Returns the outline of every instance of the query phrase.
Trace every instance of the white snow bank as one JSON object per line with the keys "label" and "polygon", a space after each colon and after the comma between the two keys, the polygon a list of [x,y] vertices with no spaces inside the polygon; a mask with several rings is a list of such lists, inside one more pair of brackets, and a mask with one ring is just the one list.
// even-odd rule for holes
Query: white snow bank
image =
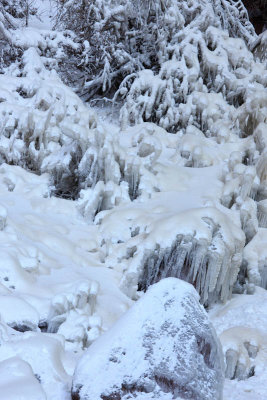
{"label": "white snow bank", "polygon": [[2,399],[15,400],[48,400],[38,380],[34,374],[31,367],[28,363],[17,357],[12,357],[0,362],[0,391]]}
{"label": "white snow bank", "polygon": [[[70,378],[66,373],[62,364],[63,348],[64,342],[62,342],[62,337],[54,335],[52,337],[47,334],[31,332],[25,332],[24,334],[14,335],[7,341],[2,341],[0,349],[0,361],[3,362],[8,359],[15,357],[19,359],[18,362],[21,362],[22,366],[26,363],[30,365],[34,373],[40,380],[41,385],[47,397],[52,400],[64,399],[66,396],[68,384]],[[39,387],[39,394],[37,390],[37,397],[41,393],[44,399],[43,391]],[[36,391],[31,394],[35,395]],[[23,382],[27,383],[23,378]],[[29,372],[26,374],[26,379]],[[33,384],[38,384],[33,381]],[[28,365],[28,371],[30,368]],[[21,372],[23,374],[23,368]]]}
{"label": "white snow bank", "polygon": [[[241,230],[239,213],[222,206],[218,200],[223,196],[224,186],[222,180],[224,173],[224,158],[227,162],[234,150],[242,157],[242,151],[250,146],[251,140],[237,138],[234,148],[218,145],[218,152],[213,155],[214,165],[202,169],[184,167],[184,160],[180,153],[180,144],[184,143],[184,138],[179,135],[172,135],[152,124],[143,124],[122,132],[114,149],[115,153],[120,165],[124,170],[124,178],[129,183],[131,195],[135,194],[135,202],[130,202],[127,195],[109,185],[110,194],[108,196],[108,187],[99,182],[93,190],[82,192],[80,202],[82,213],[91,217],[96,213],[95,222],[99,227],[102,238],[102,246],[107,266],[125,274],[121,285],[131,297],[135,295],[138,282],[141,289],[145,289],[152,283],[165,276],[181,277],[195,284],[203,302],[212,301],[219,298],[224,301],[229,297],[239,269],[244,241],[244,236]],[[165,265],[160,267],[163,257]],[[221,158],[219,163],[215,154]],[[154,264],[148,265],[149,260]],[[195,143],[192,136],[191,143]]]}
{"label": "white snow bank", "polygon": [[[172,135],[151,122],[120,130],[109,124],[100,124],[95,113],[86,107],[76,95],[61,82],[53,69],[63,56],[62,49],[65,45],[75,47],[72,35],[31,27],[12,31],[0,24],[1,33],[6,40],[25,49],[20,61],[10,65],[0,77],[0,194],[0,343],[0,369],[11,372],[0,381],[0,393],[17,400],[17,387],[23,387],[27,399],[69,400],[71,377],[77,360],[85,349],[113,325],[141,294],[137,289],[146,289],[151,284],[167,276],[178,276],[193,283],[201,296],[201,301],[210,306],[219,300],[226,301],[230,296],[242,259],[248,266],[249,280],[257,284],[265,282],[266,181],[267,177],[266,146],[267,78],[264,64],[254,60],[244,42],[211,25],[212,13],[211,4],[182,1],[185,19],[177,8],[167,7],[165,23],[175,28],[186,23],[185,30],[179,29],[173,43],[162,50],[162,65],[158,76],[146,69],[135,80],[125,106],[122,122],[152,120],[177,133]],[[224,306],[215,308],[212,317],[223,344],[229,378],[246,379],[242,384],[235,380],[226,382],[224,399],[261,400],[266,397],[266,292],[258,288],[253,296],[236,296]],[[144,330],[138,317],[129,334],[122,321],[118,323],[121,343],[126,343],[137,367],[130,372],[137,373],[148,362],[143,356],[140,363],[131,339],[133,332]],[[156,296],[147,306],[147,321],[165,323],[162,298]],[[224,22],[233,36],[237,28],[249,42],[250,28],[242,25],[246,19],[233,24],[236,8],[230,7],[232,13]],[[100,365],[102,351],[97,344],[89,351],[96,363],[89,366],[93,376]],[[172,336],[155,357],[160,372],[160,351],[175,353]],[[190,301],[200,310],[195,292],[185,283],[179,284],[190,293]],[[262,58],[266,34],[262,35],[254,52]],[[102,337],[107,353],[112,332]],[[50,197],[52,193],[67,198],[80,199],[76,202]],[[220,15],[222,2],[215,0],[216,16]],[[161,391],[160,398],[170,400],[174,395]],[[138,393],[138,398],[150,400],[150,393]],[[155,387],[167,388],[161,377]],[[177,311],[181,303],[171,314],[177,324]],[[189,322],[196,325],[196,319],[189,313]],[[104,380],[95,380],[102,390]],[[106,368],[116,368],[111,360]],[[199,11],[203,12],[200,19],[195,18]],[[159,346],[164,337],[163,333],[158,339]],[[117,379],[111,374],[106,379]]]}
{"label": "white snow bank", "polygon": [[[116,321],[132,302],[118,289],[118,276],[103,265],[100,244],[101,237],[96,226],[86,224],[76,207],[76,203],[61,199],[49,197],[49,176],[45,174],[39,176],[24,170],[20,167],[2,164],[0,168],[0,185],[2,213],[6,220],[0,233],[1,252],[0,269],[0,312],[1,318],[0,333],[0,361],[15,356],[28,363],[40,380],[40,384],[25,373],[25,396],[31,389],[34,400],[45,398],[53,400],[68,399],[70,387],[70,378],[68,374],[72,373],[78,354]],[[10,396],[16,395],[15,388],[13,393],[10,387]],[[55,333],[46,334],[47,330]],[[65,364],[68,375],[64,370]],[[36,332],[24,332],[30,330]]]}
{"label": "white snow bank", "polygon": [[[266,290],[257,287],[254,295],[234,295],[232,299],[223,306],[215,306],[210,312],[210,316],[219,337],[222,343],[226,364],[226,377],[229,378],[225,381],[224,394],[224,399],[253,400],[262,400],[265,396],[266,392],[267,366],[267,343],[266,338],[267,316],[267,295]],[[239,380],[228,380],[236,377]]]}
{"label": "white snow bank", "polygon": [[37,330],[39,321],[39,316],[37,311],[29,304],[25,301],[15,296],[9,295],[0,295],[0,311],[1,321],[5,323],[15,329],[20,331],[31,330]]}

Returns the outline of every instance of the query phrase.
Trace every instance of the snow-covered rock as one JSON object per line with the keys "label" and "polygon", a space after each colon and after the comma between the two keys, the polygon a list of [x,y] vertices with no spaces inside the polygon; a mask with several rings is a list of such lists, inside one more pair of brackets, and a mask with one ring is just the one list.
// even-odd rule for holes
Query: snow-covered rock
{"label": "snow-covered rock", "polygon": [[0,391],[2,399],[9,400],[47,400],[46,394],[43,390],[41,385],[36,376],[35,376],[31,367],[29,364],[18,357],[12,357],[0,362]]}
{"label": "snow-covered rock", "polygon": [[188,399],[194,400],[222,399],[221,395],[223,383],[223,365],[221,355],[221,350],[212,326],[203,308],[199,305],[197,293],[191,285],[174,278],[167,278],[152,286],[148,291],[111,329],[93,344],[80,360],[76,368],[73,381],[72,394],[72,400],[92,400],[137,398],[142,399]]}
{"label": "snow-covered rock", "polygon": [[32,330],[36,331],[38,329],[39,317],[38,312],[30,304],[16,296],[4,294],[5,295],[0,295],[0,312],[1,320],[14,329],[22,332]]}

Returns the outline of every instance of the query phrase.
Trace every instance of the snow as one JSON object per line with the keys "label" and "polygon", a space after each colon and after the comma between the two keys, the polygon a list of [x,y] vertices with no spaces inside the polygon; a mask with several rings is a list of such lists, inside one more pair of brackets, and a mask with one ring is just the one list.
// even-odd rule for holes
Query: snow
{"label": "snow", "polygon": [[[9,326],[17,330],[9,330],[1,345],[0,357],[3,361],[9,357],[20,357],[30,364],[35,374],[40,375],[43,388],[48,399],[66,398],[70,386],[70,377],[64,372],[64,368],[58,354],[63,356],[64,352],[74,355],[90,343],[104,331],[108,329],[132,303],[119,291],[116,275],[111,273],[99,260],[100,239],[95,226],[86,224],[81,217],[74,202],[47,196],[48,192],[49,176],[44,174],[40,176],[27,172],[19,167],[2,164],[0,173],[1,203],[5,205],[6,215],[6,225],[1,234],[1,249],[0,274],[1,284],[0,307],[1,322],[3,326]],[[49,334],[40,332],[48,326],[49,332],[59,332]],[[46,362],[41,351],[42,347],[46,357]],[[34,332],[19,333],[29,330]],[[55,392],[55,381],[58,388]]]}
{"label": "snow", "polygon": [[53,2],[53,0],[34,0],[33,5],[37,8],[38,12],[37,16],[33,15],[30,16],[29,21],[29,26],[36,29],[40,30],[41,29],[52,29],[53,27],[53,18],[55,18],[55,10]]}
{"label": "snow", "polygon": [[39,316],[35,309],[27,302],[16,297],[5,294],[0,296],[0,307],[1,311],[0,313],[2,321],[8,325],[18,330],[33,330],[33,331],[37,330],[38,325],[39,321]]}
{"label": "snow", "polygon": [[223,378],[223,369],[221,349],[204,309],[199,305],[197,293],[192,286],[182,281],[172,278],[167,278],[152,286],[144,296],[104,335],[91,346],[78,363],[75,371],[72,391],[76,399],[99,399],[117,397],[124,399],[131,397],[139,397],[139,393],[146,398],[181,398],[188,397],[192,399],[221,399],[221,394]]}
{"label": "snow", "polygon": [[[229,359],[228,369],[236,370],[238,380],[232,380],[226,379],[224,389],[224,399],[229,398],[247,400],[254,399],[261,400],[265,398],[266,391],[267,351],[266,333],[267,321],[267,299],[266,290],[258,287],[253,295],[234,295],[232,299],[222,307],[215,306],[209,314],[214,325],[223,347],[224,353],[231,351],[234,357]],[[253,367],[253,375],[248,380],[246,377]]]}
{"label": "snow", "polygon": [[267,287],[267,250],[265,246],[267,239],[267,230],[264,228],[259,228],[257,233],[244,249],[244,260],[247,264],[248,278],[250,283],[253,283],[266,289]]}
{"label": "snow", "polygon": [[[121,95],[125,96],[119,122],[112,106],[90,108],[59,78],[60,65],[66,62],[66,51],[81,51],[75,33],[52,30],[53,3],[40,0],[36,3],[42,12],[41,20],[31,15],[28,28],[23,23],[4,18],[0,7],[1,41],[22,55],[11,54],[0,75],[0,302],[0,397],[10,400],[29,399],[70,400],[73,373],[78,364],[74,378],[87,380],[87,374],[102,376],[102,367],[113,368],[111,363],[105,363],[104,354],[108,354],[114,340],[126,341],[137,368],[125,364],[117,380],[127,371],[138,374],[147,362],[132,344],[133,337],[141,338],[142,329],[140,315],[156,325],[164,319],[162,296],[147,300],[155,287],[166,290],[163,282],[172,282],[177,306],[171,317],[181,324],[183,308],[179,300],[187,293],[203,318],[207,318],[197,299],[205,305],[221,342],[226,366],[224,400],[262,400],[266,398],[267,322],[266,312],[267,258],[266,250],[267,212],[267,111],[265,51],[266,33],[257,38],[247,19],[241,2],[207,1],[174,2],[169,0],[163,23],[158,31],[166,38],[167,26],[173,39],[167,47],[165,40],[159,41],[159,70],[143,69],[127,76],[115,96],[115,103]],[[104,384],[116,378],[114,370],[104,383],[96,376],[94,390],[103,391]],[[173,395],[161,391],[160,398],[169,400]],[[187,283],[166,277],[180,278],[194,285],[198,293]],[[150,399],[150,393],[141,393],[137,399]],[[115,14],[122,19],[124,8],[120,7]],[[90,47],[88,42],[83,56],[88,57]],[[108,86],[110,77],[106,73],[104,82]],[[155,365],[159,365],[158,355],[154,353]],[[168,341],[166,353],[172,349]],[[135,2],[137,10],[143,3]],[[111,11],[106,17],[114,18]]]}
{"label": "snow", "polygon": [[46,396],[38,380],[34,375],[31,366],[20,358],[16,357],[12,357],[5,360],[0,363],[0,386],[1,396],[6,399],[13,400],[46,400]]}

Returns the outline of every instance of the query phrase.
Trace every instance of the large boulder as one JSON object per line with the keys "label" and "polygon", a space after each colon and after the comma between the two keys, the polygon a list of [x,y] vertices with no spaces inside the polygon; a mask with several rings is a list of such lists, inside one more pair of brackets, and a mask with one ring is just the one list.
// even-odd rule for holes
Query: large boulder
{"label": "large boulder", "polygon": [[75,371],[72,389],[72,400],[94,400],[161,399],[218,400],[222,398],[223,376],[224,369],[221,348],[213,328],[204,309],[199,303],[199,296],[193,286],[176,278],[167,278],[150,287],[146,293],[115,325],[92,345],[79,361]]}

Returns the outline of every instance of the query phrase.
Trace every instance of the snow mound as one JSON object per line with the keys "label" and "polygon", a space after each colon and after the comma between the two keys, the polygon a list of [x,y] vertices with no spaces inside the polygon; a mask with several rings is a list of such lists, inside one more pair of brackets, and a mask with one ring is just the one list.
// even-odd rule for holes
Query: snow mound
{"label": "snow mound", "polygon": [[14,400],[48,400],[37,378],[35,377],[31,367],[28,363],[17,357],[11,357],[4,361],[0,362],[0,389],[1,395],[3,399]]}
{"label": "snow mound", "polygon": [[[146,123],[123,131],[114,147],[115,159],[119,161],[122,181],[119,187],[109,183],[105,185],[100,181],[93,189],[83,191],[79,200],[79,208],[86,217],[98,226],[102,238],[101,245],[106,265],[124,275],[120,285],[130,297],[135,298],[136,289],[146,290],[149,285],[165,277],[172,276],[187,280],[196,287],[201,296],[201,301],[207,304],[220,300],[224,301],[229,298],[241,264],[245,236],[241,230],[239,210],[229,210],[217,200],[226,196],[224,179],[226,162],[231,164],[231,155],[236,154],[240,160],[249,147],[253,147],[251,138],[233,140],[232,144],[218,145],[216,155],[210,151],[208,167],[202,168],[188,168],[183,156],[186,148],[193,147],[196,139],[202,140],[203,136],[197,136],[197,129],[193,127],[187,131],[193,132],[183,136],[171,134],[153,124]],[[199,153],[198,162],[207,160],[207,152]],[[249,195],[244,192],[244,200]],[[255,168],[251,181],[256,173]],[[129,188],[128,197],[126,182]]]}
{"label": "snow mound", "polygon": [[[96,225],[87,225],[76,208],[76,203],[54,197],[49,197],[49,174],[39,176],[27,171],[18,166],[2,164],[0,168],[0,179],[2,230],[0,230],[1,253],[0,268],[0,314],[1,318],[0,329],[0,362],[12,357],[18,357],[28,363],[40,381],[41,387],[48,399],[66,399],[70,388],[70,379],[77,356],[116,321],[132,302],[118,289],[117,276],[105,267],[101,261],[100,238]],[[29,386],[31,378],[25,375],[25,386],[29,378]],[[36,388],[35,394],[37,400],[39,392]]]}
{"label": "snow mound", "polygon": [[131,397],[146,398],[170,398],[205,399],[222,399],[221,395],[223,380],[223,365],[221,360],[220,347],[210,323],[204,310],[198,303],[198,295],[191,285],[173,278],[168,278],[153,286],[149,290],[111,329],[108,333],[95,342],[83,356],[77,365],[73,381],[72,400],[95,400],[115,398],[124,399]]}
{"label": "snow mound", "polygon": [[[207,208],[195,209],[172,216],[164,220],[160,219],[150,226],[145,236],[141,235],[130,241],[129,245],[134,246],[132,259],[128,254],[129,266],[122,284],[130,290],[138,282],[138,290],[145,290],[152,284],[165,277],[172,276],[188,281],[195,286],[200,295],[202,303],[209,304],[220,299],[224,301],[230,297],[233,285],[236,279],[240,264],[243,244],[243,235],[238,236],[238,229],[234,232],[228,232],[226,216],[215,209]],[[192,219],[188,216],[190,212]]]}
{"label": "snow mound", "polygon": [[0,296],[0,312],[1,320],[9,326],[16,330],[21,332],[33,330],[36,331],[38,327],[39,320],[39,316],[36,310],[29,304],[25,301],[15,296],[5,294]]}
{"label": "snow mound", "polygon": [[[67,374],[63,366],[64,342],[62,337],[54,335],[53,337],[47,334],[32,332],[24,332],[26,333],[15,335],[10,335],[9,340],[2,340],[0,350],[0,366],[4,367],[4,363],[9,364],[8,359],[16,357],[17,361],[10,365],[15,373],[16,368],[20,370],[22,375],[21,383],[26,385],[25,389],[27,389],[27,383],[32,385],[30,387],[33,391],[32,395],[38,396],[42,399],[48,398],[52,400],[57,400],[65,396],[70,377]],[[31,369],[41,384],[41,386],[32,377]],[[10,393],[12,396],[12,390],[10,387]],[[43,394],[45,393],[47,397]]]}
{"label": "snow mound", "polygon": [[267,344],[266,337],[267,315],[267,291],[257,286],[254,295],[234,295],[232,299],[223,306],[215,306],[210,312],[210,317],[222,344],[225,360],[226,372],[225,370],[226,377],[224,391],[224,398],[231,398],[241,400],[260,400],[264,398],[266,393],[267,365]]}

